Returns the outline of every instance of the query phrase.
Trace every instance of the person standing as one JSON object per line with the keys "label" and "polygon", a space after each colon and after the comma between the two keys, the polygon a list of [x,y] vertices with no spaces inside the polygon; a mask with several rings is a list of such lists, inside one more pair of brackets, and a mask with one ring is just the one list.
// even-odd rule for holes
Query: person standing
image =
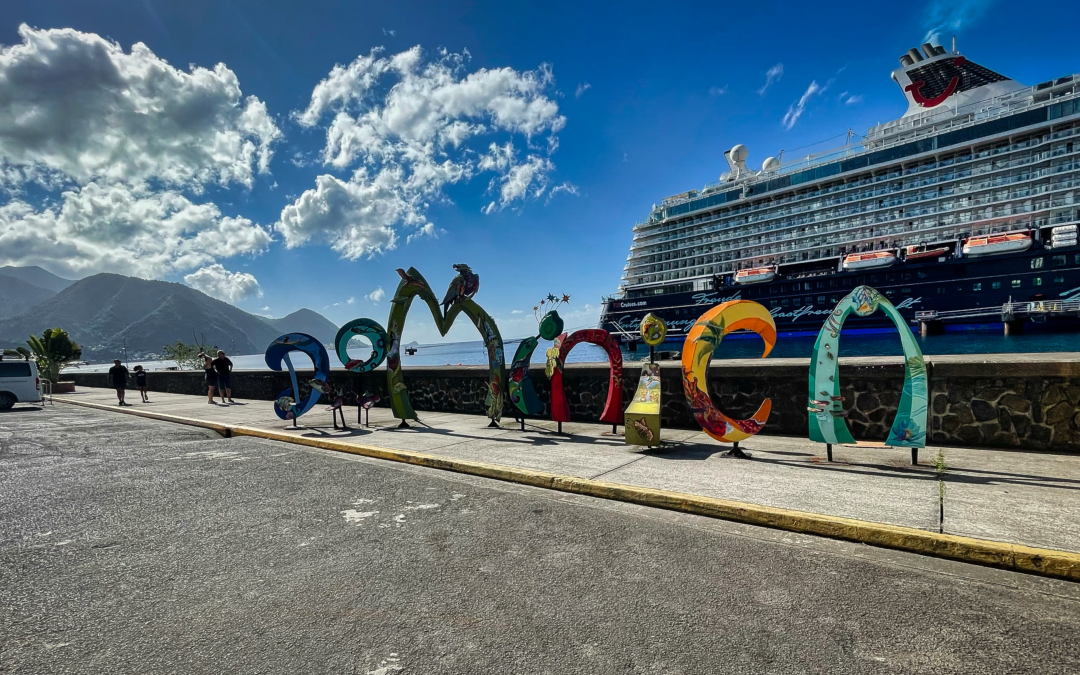
{"label": "person standing", "polygon": [[149,403],[147,392],[147,374],[141,365],[136,365],[134,368],[136,382],[136,386],[139,391],[144,403]]}
{"label": "person standing", "polygon": [[208,404],[215,404],[214,397],[214,393],[218,383],[216,373],[213,364],[213,359],[204,352],[200,352],[198,356],[204,360],[204,367],[205,383],[208,388]]}
{"label": "person standing", "polygon": [[119,406],[125,406],[130,405],[125,402],[125,395],[128,373],[128,369],[123,366],[120,359],[114,359],[114,365],[109,371],[109,376],[113,386],[117,394]]}
{"label": "person standing", "polygon": [[218,392],[224,404],[227,396],[229,403],[234,403],[231,394],[231,373],[233,365],[230,359],[227,358],[223,350],[218,350],[217,357],[213,362],[217,377]]}

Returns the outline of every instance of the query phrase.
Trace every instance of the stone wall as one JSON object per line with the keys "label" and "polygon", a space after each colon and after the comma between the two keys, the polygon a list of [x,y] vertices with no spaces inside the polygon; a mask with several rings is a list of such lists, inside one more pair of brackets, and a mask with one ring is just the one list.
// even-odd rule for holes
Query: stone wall
{"label": "stone wall", "polygon": [[[1080,452],[1080,353],[1036,355],[943,356],[927,358],[930,396],[930,443],[944,445],[986,446]],[[716,405],[731,417],[748,418],[767,396],[774,404],[763,434],[807,435],[808,359],[752,359],[714,362],[708,374],[709,388]],[[853,436],[861,440],[884,440],[895,413],[903,380],[903,366],[900,357],[843,358],[840,369],[841,391]],[[486,366],[406,367],[405,378],[415,410],[485,414]],[[600,415],[607,396],[608,371],[607,364],[567,364],[563,377],[573,421],[595,421]],[[697,428],[683,395],[679,363],[661,363],[662,425],[671,428]],[[290,385],[287,373],[268,371],[234,372],[234,394],[239,397],[271,401]],[[205,395],[201,372],[157,371],[148,374],[151,391]],[[387,406],[385,370],[360,375],[335,369],[331,380],[356,393],[379,393]],[[549,418],[550,387],[540,364],[531,369],[531,376],[545,411],[539,418]],[[624,408],[636,389],[640,365],[628,362],[623,372]],[[105,373],[74,373],[78,386],[107,387]],[[508,402],[503,416],[513,419],[516,411]],[[307,393],[306,377],[300,375],[302,395]]]}

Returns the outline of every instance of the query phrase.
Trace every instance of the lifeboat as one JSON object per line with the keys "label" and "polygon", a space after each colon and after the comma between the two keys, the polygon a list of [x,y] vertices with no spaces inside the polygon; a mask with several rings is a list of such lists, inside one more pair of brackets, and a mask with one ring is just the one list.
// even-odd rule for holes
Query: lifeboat
{"label": "lifeboat", "polygon": [[923,245],[912,245],[905,248],[905,259],[909,261],[933,259],[948,254],[949,248],[945,246],[929,248]]}
{"label": "lifeboat", "polygon": [[843,260],[843,267],[845,271],[857,270],[891,266],[897,261],[897,257],[894,251],[890,250],[880,250],[868,252],[853,254],[845,256]]}
{"label": "lifeboat", "polygon": [[1032,241],[1030,234],[1026,232],[1014,232],[1001,234],[972,237],[966,240],[963,246],[963,253],[968,256],[979,256],[1024,251],[1031,247]]}
{"label": "lifeboat", "polygon": [[774,280],[777,276],[777,268],[773,266],[755,268],[740,270],[735,273],[733,280],[735,284],[750,284],[767,282]]}

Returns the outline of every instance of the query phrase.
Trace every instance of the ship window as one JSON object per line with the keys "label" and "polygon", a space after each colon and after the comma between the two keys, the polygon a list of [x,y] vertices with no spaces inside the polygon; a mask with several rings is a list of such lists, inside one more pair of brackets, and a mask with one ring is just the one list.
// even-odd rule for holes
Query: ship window
{"label": "ship window", "polygon": [[865,284],[866,279],[865,275],[859,275],[857,278],[857,283],[861,285]]}
{"label": "ship window", "polygon": [[811,283],[809,282],[805,282],[804,285],[804,289],[802,290],[811,290]]}
{"label": "ship window", "polygon": [[907,294],[911,294],[911,288],[906,287],[901,289],[901,293],[907,295]]}
{"label": "ship window", "polygon": [[770,294],[776,294],[778,291],[777,287],[774,285],[769,287]]}
{"label": "ship window", "polygon": [[911,274],[907,272],[906,272],[902,274],[902,280],[905,281],[910,281],[911,279]]}
{"label": "ship window", "polygon": [[1060,276],[1055,276],[1053,280],[1055,284],[1063,284],[1064,282],[1064,276],[1058,275]]}
{"label": "ship window", "polygon": [[923,271],[919,271],[918,273],[917,271],[917,277],[920,279],[925,279],[929,277],[928,273]]}
{"label": "ship window", "polygon": [[1042,278],[1040,277],[1035,277],[1033,280],[1033,285],[1036,286],[1041,286],[1042,284]]}
{"label": "ship window", "polygon": [[1080,254],[1076,254],[1074,257],[1074,263],[1076,264],[1080,264]]}
{"label": "ship window", "polygon": [[1001,288],[1001,283],[1000,281],[996,281],[991,284],[991,289],[993,290],[997,290]]}
{"label": "ship window", "polygon": [[1067,255],[1056,255],[1052,257],[1052,263],[1054,266],[1065,265],[1067,262]]}
{"label": "ship window", "polygon": [[822,295],[817,297],[817,303],[822,305],[826,303],[826,296]]}
{"label": "ship window", "polygon": [[890,289],[886,290],[885,295],[888,297],[893,297],[895,294],[895,289]]}
{"label": "ship window", "polygon": [[782,284],[781,286],[781,290],[782,292],[786,292],[790,289],[789,288],[787,284]]}
{"label": "ship window", "polygon": [[982,283],[974,283],[973,286],[973,291],[981,291],[982,289]]}
{"label": "ship window", "polygon": [[781,302],[782,307],[788,307],[789,305],[789,300],[787,299],[782,299]]}
{"label": "ship window", "polygon": [[832,288],[836,288],[836,279],[830,279],[829,282],[829,287]]}
{"label": "ship window", "polygon": [[839,302],[839,297],[835,295],[834,295],[830,297],[830,302],[835,304]]}
{"label": "ship window", "polygon": [[870,275],[870,283],[873,284],[877,283],[878,280],[877,275]]}
{"label": "ship window", "polygon": [[793,306],[797,307],[801,306],[802,302],[802,298],[796,297],[792,299]]}
{"label": "ship window", "polygon": [[897,279],[897,275],[894,273],[889,273],[886,278],[888,282],[895,282]]}
{"label": "ship window", "polygon": [[810,306],[814,304],[814,301],[813,296],[809,296],[805,298],[805,303],[803,303],[807,306]]}
{"label": "ship window", "polygon": [[944,286],[938,286],[937,289],[937,294],[945,294],[946,290]]}
{"label": "ship window", "polygon": [[1013,279],[1011,283],[1012,288],[1017,288],[1021,287],[1022,283],[1022,280],[1018,279]]}
{"label": "ship window", "polygon": [[778,301],[774,299],[770,301],[770,306],[771,308],[775,308],[779,305]]}
{"label": "ship window", "polygon": [[1030,265],[1031,269],[1040,269],[1043,267],[1044,259],[1043,257],[1037,257],[1032,259]]}

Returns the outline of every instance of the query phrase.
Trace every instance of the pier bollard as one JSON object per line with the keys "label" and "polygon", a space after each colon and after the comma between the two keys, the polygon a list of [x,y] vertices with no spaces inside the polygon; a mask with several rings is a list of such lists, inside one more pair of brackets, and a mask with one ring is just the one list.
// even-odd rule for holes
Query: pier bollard
{"label": "pier bollard", "polygon": [[911,465],[918,465],[918,454],[919,448],[911,448]]}
{"label": "pier bollard", "polygon": [[832,463],[833,459],[833,448],[831,442],[825,445],[827,445],[827,461]]}

